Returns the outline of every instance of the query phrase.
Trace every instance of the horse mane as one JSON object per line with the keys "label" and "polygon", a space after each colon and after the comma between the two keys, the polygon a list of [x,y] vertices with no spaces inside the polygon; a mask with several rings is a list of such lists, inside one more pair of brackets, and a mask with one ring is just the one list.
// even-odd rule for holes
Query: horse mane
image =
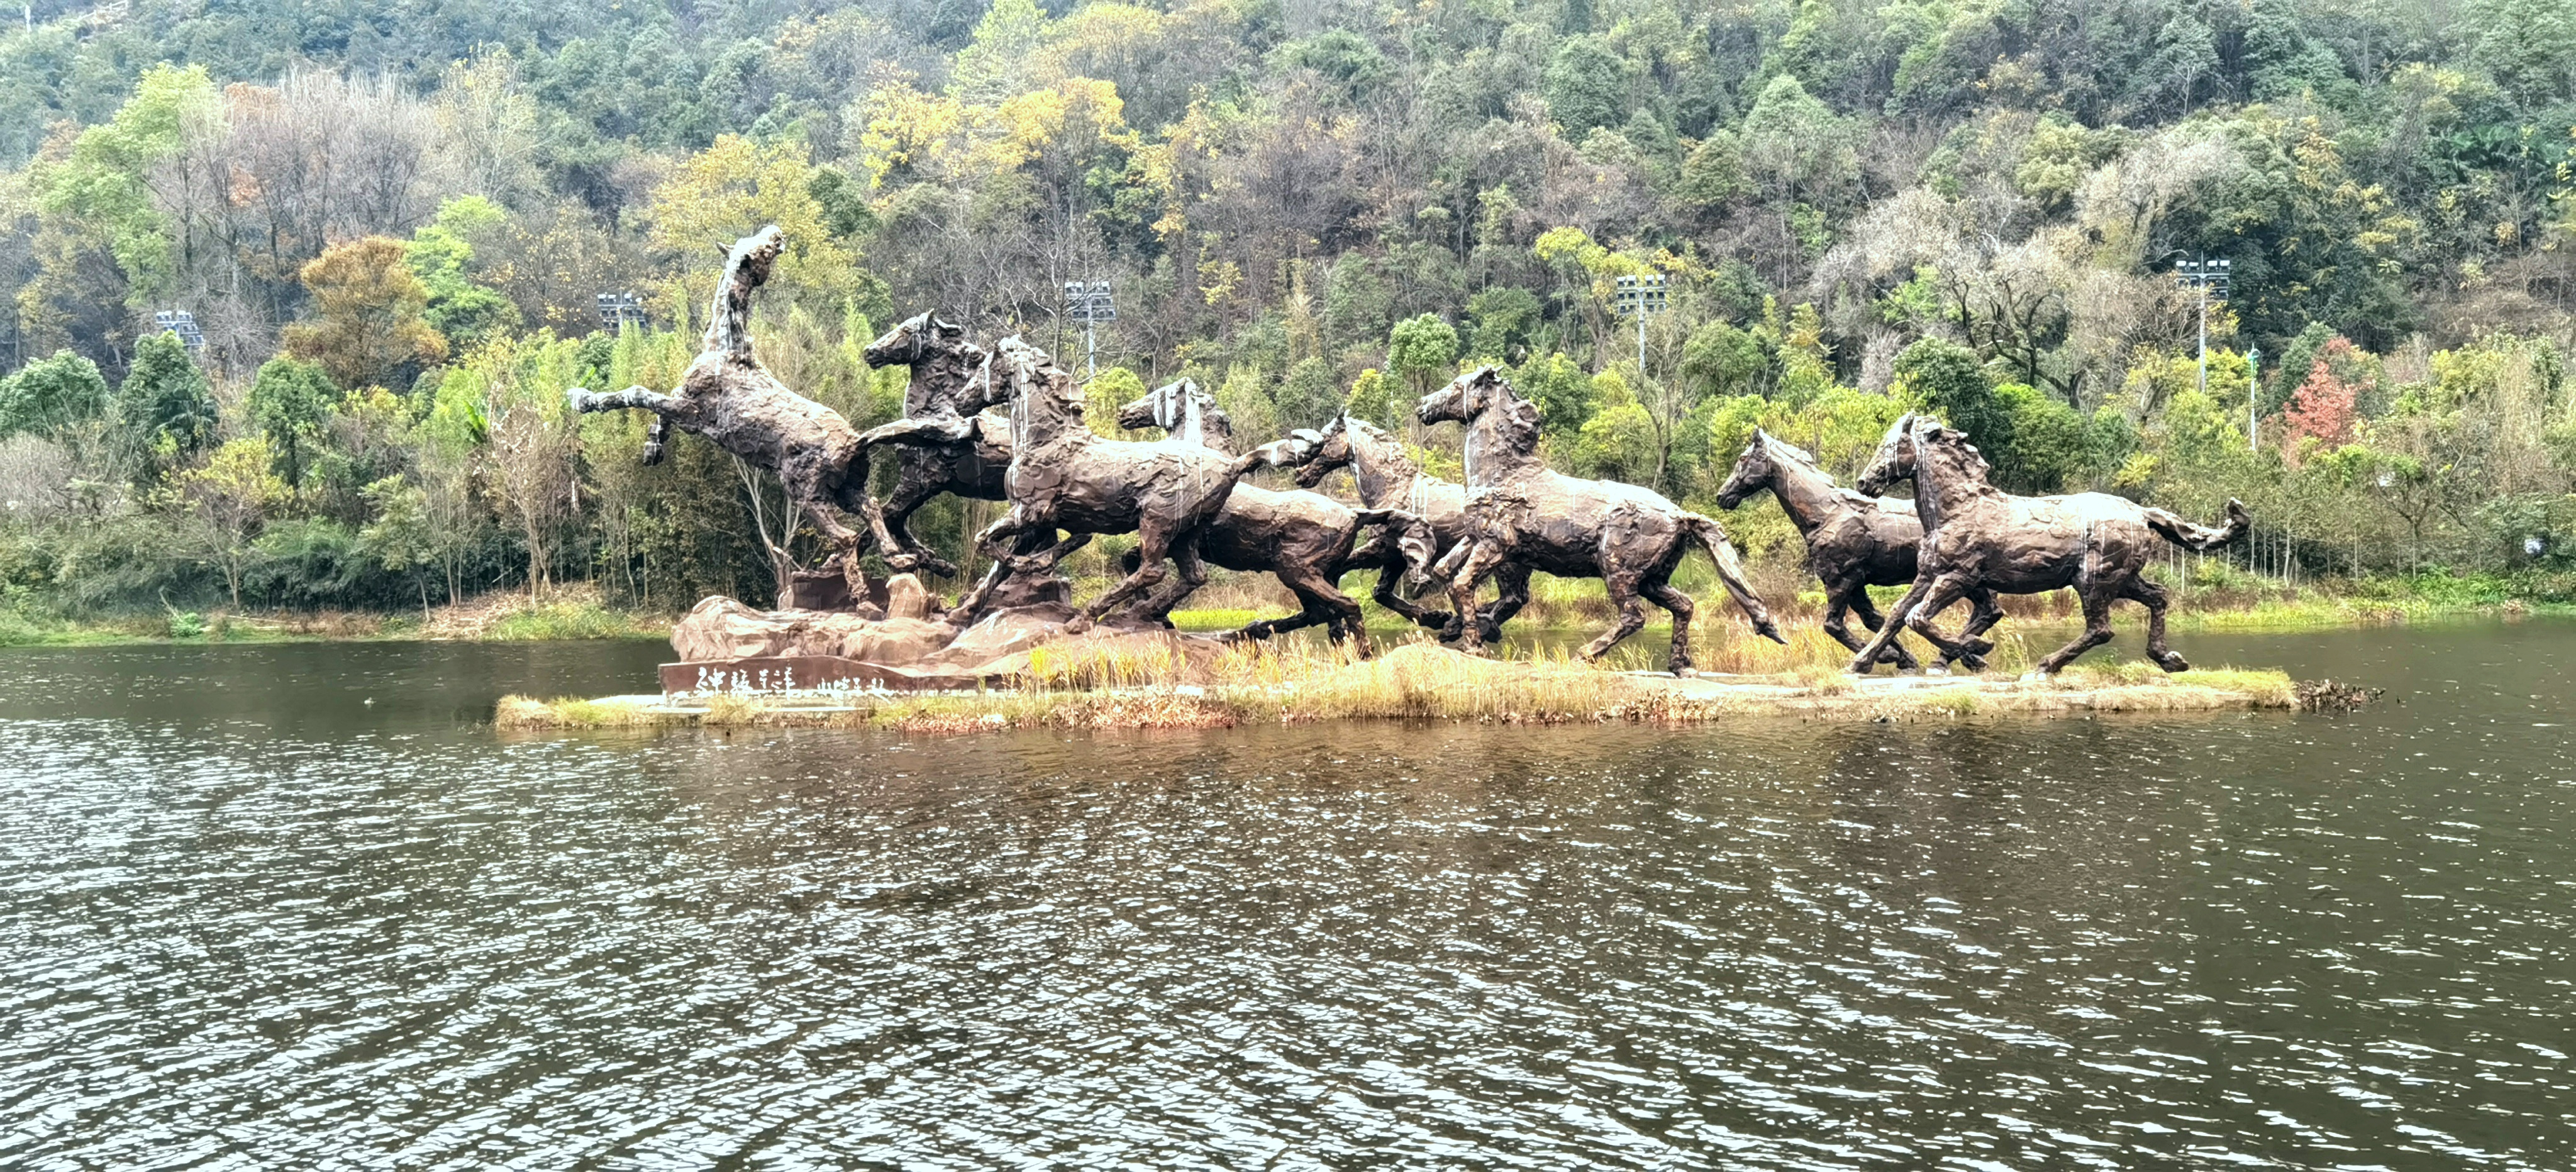
{"label": "horse mane", "polygon": [[1542,433],[1540,412],[1535,404],[1520,395],[1498,367],[1486,367],[1483,372],[1489,372],[1495,386],[1504,394],[1502,419],[1505,425],[1503,437],[1513,450],[1524,453],[1535,453]]}
{"label": "horse mane", "polygon": [[1766,431],[1757,429],[1757,434],[1767,450],[1786,457],[1810,469],[1820,469],[1820,464],[1817,458],[1806,450],[1770,434]]}
{"label": "horse mane", "polygon": [[1991,489],[1991,467],[1977,447],[1969,442],[1965,434],[1927,418],[1916,432],[1917,458],[1918,464],[1929,457],[1938,456],[1946,461],[1945,471],[1976,486]]}

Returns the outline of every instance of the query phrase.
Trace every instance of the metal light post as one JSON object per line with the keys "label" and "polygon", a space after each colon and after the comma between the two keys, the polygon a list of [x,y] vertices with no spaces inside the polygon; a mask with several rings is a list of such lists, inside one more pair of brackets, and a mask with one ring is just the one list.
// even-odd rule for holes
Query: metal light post
{"label": "metal light post", "polygon": [[610,333],[620,332],[624,326],[631,324],[640,329],[646,325],[645,313],[639,298],[631,292],[621,293],[600,292],[595,299],[602,327]]}
{"label": "metal light post", "polygon": [[2249,374],[2249,452],[2259,451],[2259,443],[2256,438],[2259,397],[2259,347],[2249,347],[2247,354]]}
{"label": "metal light post", "polygon": [[201,353],[204,346],[204,337],[191,312],[184,310],[171,310],[155,312],[156,332],[175,334],[181,341],[186,352],[193,357]]}
{"label": "metal light post", "polygon": [[1116,316],[1110,283],[1104,280],[1087,283],[1076,281],[1064,283],[1064,289],[1068,319],[1082,323],[1086,345],[1086,380],[1096,377],[1096,342],[1095,329],[1098,324],[1116,321]]}
{"label": "metal light post", "polygon": [[2230,286],[2230,262],[2225,258],[2213,260],[2204,257],[2196,261],[2187,259],[2176,266],[2179,283],[2197,290],[2199,297],[2199,362],[2198,389],[2205,394],[2207,382],[2206,350],[2207,332],[2207,312],[2213,290],[2221,302],[2226,299]]}
{"label": "metal light post", "polygon": [[1638,359],[1641,379],[1646,375],[1646,319],[1668,308],[1668,277],[1658,274],[1639,276],[1619,276],[1616,281],[1616,306],[1619,314],[1636,318],[1638,334]]}

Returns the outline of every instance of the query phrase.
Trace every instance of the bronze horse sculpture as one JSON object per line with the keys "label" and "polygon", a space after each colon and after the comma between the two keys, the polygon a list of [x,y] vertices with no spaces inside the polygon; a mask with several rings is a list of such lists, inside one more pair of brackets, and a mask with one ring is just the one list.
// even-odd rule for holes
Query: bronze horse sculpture
{"label": "bronze horse sculpture", "polygon": [[[1806,545],[1810,567],[1824,586],[1827,604],[1821,629],[1855,653],[1865,642],[1850,631],[1845,613],[1856,614],[1869,632],[1876,633],[1883,624],[1866,588],[1912,584],[1924,528],[1912,502],[1869,496],[1837,485],[1810,454],[1757,428],[1716,495],[1718,506],[1733,511],[1751,496],[1769,490]],[[1992,592],[1979,587],[1966,594],[1975,608],[1960,640],[1973,640],[2003,616]],[[1900,640],[1890,641],[1885,659],[1905,671],[1919,666]],[[1962,662],[1972,670],[1983,669],[1982,657],[1968,656]]]}
{"label": "bronze horse sculpture", "polygon": [[[1335,469],[1348,467],[1364,508],[1404,509],[1426,527],[1427,563],[1439,561],[1457,546],[1465,532],[1467,491],[1464,486],[1423,473],[1398,439],[1374,425],[1344,413],[1331,420],[1320,431],[1298,434],[1307,440],[1292,457],[1297,485],[1311,490]],[[1420,574],[1422,567],[1401,552],[1389,551],[1373,562],[1355,560],[1355,567],[1374,566],[1379,572],[1372,599],[1416,625],[1440,630],[1443,640],[1459,638],[1459,624],[1454,613],[1421,606],[1403,597],[1398,588],[1408,577]],[[1529,569],[1508,563],[1494,571],[1501,597],[1478,611],[1481,639],[1499,641],[1499,627],[1527,602]]]}
{"label": "bronze horse sculpture", "polygon": [[774,224],[738,241],[729,252],[700,353],[671,395],[656,393],[639,385],[606,395],[575,387],[565,393],[575,413],[638,408],[654,413],[642,462],[658,464],[671,426],[697,434],[748,463],[774,472],[792,500],[835,547],[854,597],[867,597],[858,557],[863,535],[843,523],[835,509],[866,515],[874,511],[866,493],[861,438],[838,412],[790,390],[756,360],[747,327],[753,292],[765,283],[784,244],[782,231]]}
{"label": "bronze horse sculpture", "polygon": [[1889,623],[1855,657],[1850,670],[1868,675],[1900,628],[1909,625],[1953,658],[1991,651],[1992,643],[1972,635],[1956,643],[1940,635],[1930,618],[1952,602],[1974,590],[2027,595],[2070,586],[2078,592],[2085,619],[2084,633],[2040,661],[2036,671],[2053,674],[2086,651],[2112,639],[2108,608],[2118,598],[2139,602],[2148,612],[2147,654],[2166,672],[2186,671],[2189,664],[2166,644],[2167,591],[2143,575],[2162,541],[2196,551],[2218,549],[2244,536],[2251,521],[2240,501],[2228,500],[2226,523],[2214,529],[2110,494],[2088,493],[2033,498],[2009,495],[1987,483],[1988,465],[1965,435],[1930,417],[1908,414],[1891,427],[1857,485],[1861,493],[1875,495],[1899,480],[1910,478],[1925,535],[1912,588],[1891,610]]}
{"label": "bronze horse sculpture", "polygon": [[924,312],[896,325],[865,348],[863,358],[872,369],[901,364],[911,368],[902,421],[917,439],[900,446],[895,486],[869,519],[888,565],[899,572],[916,566],[943,576],[955,576],[957,567],[932,551],[908,527],[913,512],[942,493],[995,502],[1005,499],[1004,472],[1010,460],[1009,437],[1002,421],[980,414],[995,403],[990,356],[967,338],[965,329]]}
{"label": "bronze horse sculpture", "polygon": [[[1118,605],[1143,594],[1150,613],[1166,613],[1206,578],[1198,551],[1201,537],[1245,473],[1282,456],[1277,444],[1238,458],[1179,441],[1144,443],[1101,439],[1084,423],[1082,391],[1048,355],[1015,337],[997,347],[994,378],[1010,407],[1012,456],[1004,476],[1010,511],[974,539],[995,565],[951,614],[972,619],[1007,576],[1044,573],[1096,534],[1136,532],[1140,563],[1122,581],[1076,612],[1066,629],[1077,634]],[[858,438],[863,447],[885,442],[915,445],[938,441],[913,420],[882,425]],[[1071,536],[1047,546],[1059,529]]]}
{"label": "bronze horse sculpture", "polygon": [[[1388,508],[1356,509],[1309,490],[1282,492],[1238,483],[1200,539],[1200,554],[1204,561],[1232,571],[1270,573],[1297,598],[1300,611],[1291,617],[1253,622],[1238,633],[1254,640],[1323,623],[1335,642],[1349,636],[1361,657],[1372,653],[1359,604],[1338,588],[1341,577],[1354,568],[1405,562],[1398,533],[1419,522],[1403,510]],[[1231,419],[1191,380],[1182,378],[1118,408],[1117,422],[1127,430],[1161,427],[1183,442],[1196,442],[1218,452],[1232,453]],[[1361,527],[1379,527],[1366,546],[1353,550]],[[1145,616],[1157,622],[1168,622],[1168,611]]]}
{"label": "bronze horse sculpture", "polygon": [[[1539,418],[1536,406],[1516,394],[1498,369],[1487,365],[1420,399],[1415,414],[1425,424],[1450,421],[1466,424],[1466,478],[1471,494],[1492,497],[1482,509],[1471,495],[1469,539],[1443,559],[1442,567],[1456,566],[1448,587],[1456,614],[1472,614],[1474,588],[1483,577],[1508,563],[1567,577],[1601,577],[1619,614],[1618,624],[1582,648],[1581,657],[1592,662],[1645,625],[1641,596],[1672,614],[1671,670],[1678,675],[1692,671],[1688,632],[1696,604],[1668,582],[1685,551],[1695,543],[1705,548],[1715,563],[1720,581],[1760,634],[1785,643],[1762,601],[1744,578],[1741,563],[1718,521],[1683,509],[1649,489],[1617,482],[1578,479],[1549,470],[1538,455]],[[1461,641],[1469,651],[1480,649],[1480,624],[1462,624]]]}

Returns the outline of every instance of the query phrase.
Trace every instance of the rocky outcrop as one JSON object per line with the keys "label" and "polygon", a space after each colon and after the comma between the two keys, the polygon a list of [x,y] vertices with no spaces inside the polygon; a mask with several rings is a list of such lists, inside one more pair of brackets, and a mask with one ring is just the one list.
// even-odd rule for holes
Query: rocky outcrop
{"label": "rocky outcrop", "polygon": [[871,619],[856,613],[803,610],[759,611],[725,596],[709,596],[686,614],[674,628],[671,642],[680,660],[687,662],[713,662],[811,656],[834,657],[874,663],[906,663],[919,660],[948,645],[952,631],[946,626],[919,618]]}

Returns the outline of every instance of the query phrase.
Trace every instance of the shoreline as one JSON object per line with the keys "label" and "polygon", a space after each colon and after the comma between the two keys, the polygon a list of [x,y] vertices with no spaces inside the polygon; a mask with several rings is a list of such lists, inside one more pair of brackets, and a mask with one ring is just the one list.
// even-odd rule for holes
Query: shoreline
{"label": "shoreline", "polygon": [[[491,594],[422,612],[323,611],[139,615],[111,618],[71,619],[0,609],[0,648],[363,642],[530,642],[667,639],[679,615],[607,606],[593,592],[575,588],[540,603],[521,594]],[[2269,633],[2368,628],[2434,621],[2576,616],[2576,603],[2539,600],[2478,588],[2443,590],[2423,580],[2367,580],[2358,591],[2221,589],[2179,600],[2168,621],[2174,633]],[[1544,589],[1523,612],[1518,627],[1533,632],[1571,632],[1606,626],[1613,620],[1596,582],[1591,590]],[[1209,600],[1217,605],[1173,611],[1176,630],[1210,634],[1289,614],[1288,607],[1237,595]],[[2080,620],[2070,597],[2060,592],[2015,602],[2001,630],[2029,633],[2072,631]],[[1371,602],[1363,602],[1372,636],[1395,642],[1417,629]],[[1813,623],[1821,614],[1821,594],[1804,590],[1776,611],[1787,621]],[[2113,624],[2123,635],[2144,629],[2143,612],[2124,605],[2113,609]],[[1660,639],[1668,624],[1656,610],[1639,638]],[[1904,592],[1900,587],[1872,590],[1884,609]],[[1704,612],[1727,613],[1723,599],[1700,599]]]}

